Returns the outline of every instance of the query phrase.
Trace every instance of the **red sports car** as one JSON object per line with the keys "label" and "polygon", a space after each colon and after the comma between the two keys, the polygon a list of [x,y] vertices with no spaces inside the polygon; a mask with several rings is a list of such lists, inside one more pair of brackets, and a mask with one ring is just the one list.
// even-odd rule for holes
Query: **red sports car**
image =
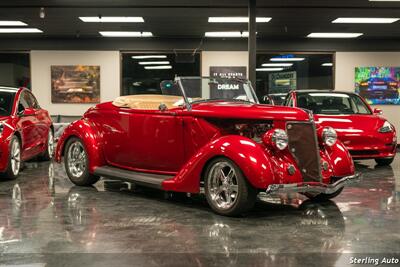
{"label": "red sports car", "polygon": [[84,186],[96,183],[101,176],[169,191],[192,193],[199,193],[203,187],[209,205],[214,211],[220,214],[233,216],[243,212],[253,206],[258,192],[263,191],[268,193],[283,192],[299,192],[316,199],[329,199],[338,195],[346,183],[358,178],[350,155],[341,142],[336,140],[336,133],[332,128],[316,129],[311,115],[301,109],[260,105],[249,82],[244,80],[190,77],[182,77],[172,81],[165,81],[160,84],[162,95],[136,95],[119,97],[115,101],[103,103],[89,109],[82,118],[66,128],[58,143],[55,158],[60,163],[63,155],[67,174],[73,183]]}
{"label": "red sports car", "polygon": [[354,159],[374,159],[380,165],[388,165],[392,163],[396,154],[397,141],[395,128],[391,123],[381,116],[382,111],[378,109],[372,110],[365,100],[356,94],[352,93],[327,90],[303,90],[299,91],[292,91],[287,97],[285,104],[289,106],[304,108],[313,112],[316,123],[324,127],[331,127],[335,129],[339,138],[347,148]]}
{"label": "red sports car", "polygon": [[53,128],[51,119],[47,111],[41,108],[30,90],[23,88],[16,88],[0,87],[0,176],[7,179],[15,179],[18,175],[20,171],[22,162],[38,156],[43,159],[48,160],[52,157],[54,149],[53,136]]}

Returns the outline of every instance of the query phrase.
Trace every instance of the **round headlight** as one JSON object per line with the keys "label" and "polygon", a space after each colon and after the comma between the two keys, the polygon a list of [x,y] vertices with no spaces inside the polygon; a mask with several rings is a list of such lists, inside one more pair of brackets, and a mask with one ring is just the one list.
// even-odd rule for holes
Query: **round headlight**
{"label": "round headlight", "polygon": [[280,129],[275,129],[272,134],[271,139],[273,145],[280,150],[283,150],[287,148],[288,144],[288,138],[287,134],[284,130]]}
{"label": "round headlight", "polygon": [[331,127],[327,127],[323,129],[322,134],[322,138],[324,143],[329,146],[333,146],[336,143],[337,139],[337,134],[335,130]]}

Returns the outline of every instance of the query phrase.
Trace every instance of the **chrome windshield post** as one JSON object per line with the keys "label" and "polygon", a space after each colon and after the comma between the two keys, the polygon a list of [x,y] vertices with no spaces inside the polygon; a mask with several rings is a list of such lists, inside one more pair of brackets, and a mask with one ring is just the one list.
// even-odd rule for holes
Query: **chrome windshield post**
{"label": "chrome windshield post", "polygon": [[185,106],[187,110],[190,111],[192,110],[192,106],[186,95],[185,91],[183,87],[181,78],[179,77],[175,77],[175,82],[177,82],[177,85],[178,83],[180,89],[185,102],[184,108]]}

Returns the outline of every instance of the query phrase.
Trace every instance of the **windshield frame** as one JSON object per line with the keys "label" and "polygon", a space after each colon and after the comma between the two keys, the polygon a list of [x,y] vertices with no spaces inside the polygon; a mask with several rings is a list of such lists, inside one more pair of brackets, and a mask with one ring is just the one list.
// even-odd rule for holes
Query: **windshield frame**
{"label": "windshield frame", "polygon": [[[331,116],[352,115],[372,115],[373,111],[369,105],[362,97],[355,93],[350,92],[334,91],[323,91],[317,92],[319,91],[305,92],[297,91],[295,95],[296,103],[296,107],[300,108],[305,109],[305,108],[298,106],[298,97],[301,95],[309,95],[314,93],[319,94],[328,94],[347,95],[350,99],[355,98],[356,98],[362,102],[364,106],[369,112],[370,113],[348,113],[334,114],[316,113],[312,112],[316,115]],[[350,100],[353,101],[355,100]]]}
{"label": "windshield frame", "polygon": [[[190,102],[188,97],[187,96],[182,83],[182,80],[186,80],[195,79],[199,80],[206,79],[232,80],[242,82],[247,85],[254,100],[255,101],[254,104],[259,104],[259,101],[250,81],[246,79],[233,79],[216,77],[202,76],[185,76],[181,77],[176,77],[174,81],[178,84],[185,102],[185,107],[190,111],[192,108],[192,102]],[[212,99],[207,99],[209,100],[205,100],[205,102],[212,101],[214,100]],[[248,100],[249,104],[254,102],[249,101]],[[247,102],[247,101],[242,100],[244,101],[242,102]]]}

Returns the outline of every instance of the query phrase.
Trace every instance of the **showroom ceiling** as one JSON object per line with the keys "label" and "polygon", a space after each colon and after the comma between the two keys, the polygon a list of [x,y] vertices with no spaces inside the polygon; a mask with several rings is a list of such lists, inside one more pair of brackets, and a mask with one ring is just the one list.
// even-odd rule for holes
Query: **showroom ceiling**
{"label": "showroom ceiling", "polygon": [[[80,38],[100,37],[99,31],[129,31],[152,32],[155,37],[178,38],[202,38],[207,31],[247,31],[247,23],[237,24],[220,23],[216,24],[208,23],[208,17],[215,16],[247,16],[247,0],[218,0],[211,1],[191,0],[181,1],[173,0],[167,1],[157,0],[114,0],[110,1],[100,0],[14,0],[0,2],[0,20],[20,20],[26,23],[31,27],[40,29],[44,33],[34,34],[1,34],[0,38],[33,36],[41,38],[45,37]],[[303,38],[312,32],[349,32],[364,33],[359,39],[398,39],[400,35],[400,21],[390,24],[334,24],[330,22],[339,17],[372,17],[395,18],[400,17],[400,2],[371,2],[367,0],[276,0],[264,1],[258,0],[257,16],[272,17],[270,23],[257,23],[258,39],[278,39]],[[145,23],[85,23],[79,20],[78,16],[139,16],[144,18]],[[40,18],[40,8],[44,7],[45,18]]]}

